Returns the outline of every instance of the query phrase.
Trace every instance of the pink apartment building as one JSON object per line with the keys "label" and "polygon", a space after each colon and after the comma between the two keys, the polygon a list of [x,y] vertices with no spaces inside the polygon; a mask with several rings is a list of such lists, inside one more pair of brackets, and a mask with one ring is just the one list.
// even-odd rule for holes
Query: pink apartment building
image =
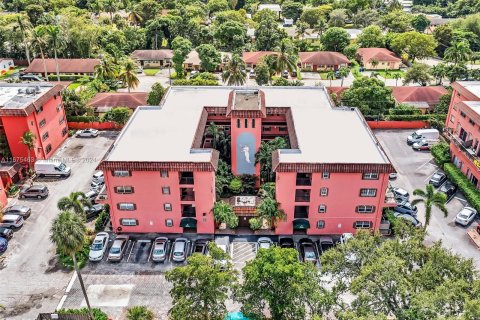
{"label": "pink apartment building", "polygon": [[452,97],[446,122],[447,133],[451,139],[450,148],[452,155],[452,161],[467,177],[479,190],[480,188],[480,147],[479,143],[480,137],[480,81],[460,81],[452,84],[453,90]]}
{"label": "pink apartment building", "polygon": [[[277,225],[275,233],[281,235],[299,233],[315,235],[325,234],[336,235],[362,228],[378,230],[383,208],[392,205],[385,200],[389,174],[395,170],[359,112],[350,108],[334,108],[324,87],[268,87],[262,88],[214,87],[171,87],[159,106],[138,108],[98,167],[105,172],[106,188],[106,202],[110,204],[113,228],[118,232],[159,233],[177,233],[190,232],[213,234],[216,230],[212,209],[216,200],[215,175],[219,159],[219,152],[211,148],[211,139],[206,132],[206,127],[212,122],[220,126],[231,139],[231,166],[233,175],[259,174],[259,165],[255,163],[255,154],[262,142],[279,136],[288,139],[290,149],[277,150],[272,156],[273,168],[276,174],[276,197],[288,218]],[[231,202],[239,219],[239,227],[248,227],[250,218],[254,216],[255,208],[245,209],[237,199]],[[240,200],[248,202],[255,196],[247,195]],[[254,199],[251,205],[258,205]]]}

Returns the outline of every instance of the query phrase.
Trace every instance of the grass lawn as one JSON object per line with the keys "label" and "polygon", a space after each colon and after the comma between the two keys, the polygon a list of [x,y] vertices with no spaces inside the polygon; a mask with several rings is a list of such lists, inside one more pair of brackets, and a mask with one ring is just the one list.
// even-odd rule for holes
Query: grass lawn
{"label": "grass lawn", "polygon": [[394,79],[393,75],[396,74],[400,74],[401,78],[405,77],[404,76],[404,71],[398,70],[393,70],[388,72],[388,74],[384,71],[386,70],[379,71],[375,70],[379,75],[380,76],[386,79]]}
{"label": "grass lawn", "polygon": [[144,71],[145,75],[150,76],[154,76],[161,70],[159,69],[144,69]]}
{"label": "grass lawn", "polygon": [[82,84],[78,82],[74,82],[70,84],[67,88],[70,90],[74,90],[78,88],[78,87]]}

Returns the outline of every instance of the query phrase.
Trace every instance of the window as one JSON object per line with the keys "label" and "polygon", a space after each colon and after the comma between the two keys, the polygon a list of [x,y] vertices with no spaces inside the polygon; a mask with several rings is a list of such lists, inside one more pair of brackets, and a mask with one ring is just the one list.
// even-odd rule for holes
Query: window
{"label": "window", "polygon": [[164,210],[167,211],[172,211],[172,205],[169,203],[165,203],[164,206]]}
{"label": "window", "polygon": [[317,229],[321,229],[325,228],[325,221],[323,220],[318,220],[316,225]]}
{"label": "window", "polygon": [[372,222],[368,221],[356,221],[353,225],[354,228],[357,229],[368,229],[372,227]]}
{"label": "window", "polygon": [[120,219],[120,224],[123,226],[137,226],[138,224],[138,220],[134,219],[126,218],[122,219]]}
{"label": "window", "polygon": [[37,110],[37,114],[41,113],[43,110],[43,106],[40,106]]}
{"label": "window", "polygon": [[134,193],[134,188],[131,186],[118,186],[114,188],[115,193],[122,194],[130,194]]}
{"label": "window", "polygon": [[248,119],[244,119],[245,127],[246,128],[248,128]]}
{"label": "window", "polygon": [[356,207],[356,212],[359,213],[374,213],[375,211],[375,206],[369,205],[360,205]]}
{"label": "window", "polygon": [[379,174],[377,173],[363,173],[362,179],[365,180],[378,180],[379,178]]}
{"label": "window", "polygon": [[475,126],[475,124],[474,119],[473,121],[470,117],[469,120],[470,125]]}
{"label": "window", "polygon": [[329,179],[330,175],[329,172],[323,172],[322,174],[322,178],[325,179]]}
{"label": "window", "polygon": [[462,111],[461,110],[460,114],[464,119],[466,116],[466,114]]}
{"label": "window", "polygon": [[376,195],[377,189],[361,189],[360,192],[360,196],[363,197],[375,197]]}
{"label": "window", "polygon": [[241,126],[240,119],[237,119],[237,128],[241,128],[239,127]]}
{"label": "window", "polygon": [[64,116],[63,116],[59,118],[59,124],[63,124],[65,121],[65,120]]}
{"label": "window", "polygon": [[326,213],[326,205],[322,204],[320,204],[318,208],[318,213]]}
{"label": "window", "polygon": [[62,103],[58,104],[56,108],[57,112],[59,112],[62,108],[62,104],[60,104]]}
{"label": "window", "polygon": [[278,128],[280,132],[286,132],[287,131],[287,127],[281,126]]}
{"label": "window", "polygon": [[173,227],[173,220],[171,219],[166,219],[165,221],[165,225],[168,227]]}
{"label": "window", "polygon": [[451,123],[454,123],[455,122],[455,118],[454,115],[451,115],[450,120]]}
{"label": "window", "polygon": [[46,131],[42,136],[42,141],[46,141],[44,140],[48,139],[49,135],[48,131],[47,133]]}
{"label": "window", "polygon": [[161,170],[160,172],[160,176],[163,178],[168,178],[169,176],[169,174],[167,170]]}
{"label": "window", "polygon": [[320,190],[320,196],[327,196],[328,194],[328,188],[324,187],[323,186]]}
{"label": "window", "polygon": [[62,130],[62,137],[63,137],[68,134],[68,128],[66,127],[65,126]]}
{"label": "window", "polygon": [[114,170],[113,172],[112,170],[112,175],[116,177],[127,177],[131,176],[131,172],[130,171],[122,170]]}
{"label": "window", "polygon": [[48,144],[45,149],[45,153],[47,154],[51,152],[52,148],[51,144]]}
{"label": "window", "polygon": [[46,120],[44,119],[40,121],[39,126],[40,128],[46,125]]}
{"label": "window", "polygon": [[170,187],[166,186],[167,187],[162,187],[162,194],[166,195],[170,194]]}
{"label": "window", "polygon": [[117,206],[118,209],[124,211],[132,211],[136,210],[136,204],[132,203],[118,203]]}
{"label": "window", "polygon": [[252,128],[255,128],[255,119],[252,119]]}
{"label": "window", "polygon": [[[457,110],[458,108],[457,104],[454,104],[453,107],[454,110]],[[456,95],[459,96],[461,95]]]}

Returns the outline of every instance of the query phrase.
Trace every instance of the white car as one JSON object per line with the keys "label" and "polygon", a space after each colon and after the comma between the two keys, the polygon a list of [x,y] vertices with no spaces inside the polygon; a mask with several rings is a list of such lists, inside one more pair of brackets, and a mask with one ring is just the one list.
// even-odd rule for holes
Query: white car
{"label": "white car", "polygon": [[268,249],[273,246],[273,242],[270,238],[266,237],[260,237],[257,242],[257,251],[260,249]]}
{"label": "white car", "polygon": [[105,232],[101,232],[96,235],[96,236],[90,248],[89,256],[89,260],[92,261],[98,261],[102,260],[103,257],[107,247],[109,238],[109,234]]}
{"label": "white car", "polygon": [[354,237],[353,233],[343,233],[340,238],[340,242],[341,244],[345,244],[346,242]]}
{"label": "white car", "polygon": [[101,183],[105,182],[104,181],[104,175],[103,171],[98,171],[94,173],[92,177],[92,182]]}
{"label": "white car", "polygon": [[76,136],[79,137],[97,137],[99,133],[99,131],[95,129],[90,128],[88,129],[80,130],[76,132]]}
{"label": "white car", "polygon": [[99,193],[102,189],[105,183],[103,182],[105,181],[99,182],[92,181],[90,185],[90,189],[94,191]]}
{"label": "white car", "polygon": [[474,208],[468,207],[464,207],[457,215],[455,219],[455,222],[461,225],[466,226],[468,225],[476,218],[477,212]]}

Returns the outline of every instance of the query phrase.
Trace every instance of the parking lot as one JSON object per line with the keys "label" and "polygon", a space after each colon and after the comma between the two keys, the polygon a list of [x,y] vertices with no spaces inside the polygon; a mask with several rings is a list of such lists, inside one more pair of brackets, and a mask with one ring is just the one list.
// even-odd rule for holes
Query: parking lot
{"label": "parking lot", "polygon": [[[435,164],[430,152],[419,152],[412,150],[412,148],[406,144],[406,137],[415,130],[384,130],[380,131],[376,131],[375,134],[398,172],[398,178],[390,183],[395,187],[400,187],[408,191],[413,199],[416,197],[412,195],[414,189],[419,188],[424,189],[432,175],[439,169]],[[427,229],[428,233],[426,240],[430,243],[441,240],[444,246],[466,258],[472,258],[477,268],[480,268],[480,257],[479,252],[475,245],[471,243],[470,238],[466,235],[467,228],[455,224],[454,220],[456,215],[467,203],[461,192],[458,192],[446,206],[449,212],[447,219],[435,206],[432,210],[432,215],[430,223]],[[423,224],[425,211],[423,204],[419,204],[418,218]],[[476,225],[475,220],[468,228]]]}
{"label": "parking lot", "polygon": [[51,223],[58,213],[57,204],[58,200],[74,191],[88,191],[90,182],[89,178],[94,172],[97,165],[114,140],[116,132],[107,132],[94,139],[69,138],[55,154],[54,158],[61,158],[72,170],[71,176],[66,179],[39,179],[34,183],[48,186],[49,196],[44,200],[26,200],[12,199],[8,205],[19,204],[29,206],[32,210],[32,214],[25,222],[24,226],[16,232],[10,242],[7,252],[0,257],[0,267],[2,276],[0,282],[0,304],[7,309],[0,311],[0,319],[33,319],[41,312],[50,312],[54,310],[62,296],[71,277],[71,273],[61,270],[56,263],[54,246],[49,239]]}

